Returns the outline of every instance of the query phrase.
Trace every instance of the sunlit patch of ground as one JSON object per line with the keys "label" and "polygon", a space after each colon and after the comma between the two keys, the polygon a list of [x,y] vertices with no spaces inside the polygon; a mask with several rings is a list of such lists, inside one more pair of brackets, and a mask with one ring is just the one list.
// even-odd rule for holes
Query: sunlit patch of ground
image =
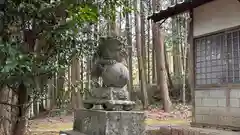
{"label": "sunlit patch of ground", "polygon": [[187,120],[177,119],[162,120],[150,119],[148,119],[144,122],[148,125],[155,125],[159,124],[166,125],[189,125],[189,122]]}
{"label": "sunlit patch of ground", "polygon": [[29,123],[29,130],[31,134],[32,135],[38,135],[42,134],[47,135],[54,135],[58,134],[59,135],[59,131],[62,130],[71,130],[73,126],[73,116],[63,116],[61,117],[50,117],[38,119],[31,120]]}
{"label": "sunlit patch of ground", "polygon": [[[148,117],[146,121],[145,122],[148,126],[149,127],[159,127],[164,126],[189,125],[189,121],[191,117],[191,112],[188,107],[180,106],[172,112],[170,113],[166,113],[162,111],[163,110],[157,108],[151,109],[147,111]],[[59,131],[64,130],[71,130],[73,126],[73,117],[72,115],[70,116],[54,117],[50,117],[35,119],[30,121],[29,124],[29,130],[31,135],[59,135]]]}
{"label": "sunlit patch of ground", "polygon": [[62,129],[68,130],[72,129],[73,125],[72,121],[71,123],[58,123],[54,124],[50,123],[52,124],[47,123],[39,124],[38,127],[31,128],[32,131],[57,131],[64,130]]}
{"label": "sunlit patch of ground", "polygon": [[29,133],[29,135],[59,135],[59,132],[57,131],[36,131]]}
{"label": "sunlit patch of ground", "polygon": [[[64,121],[64,122],[60,120],[59,121],[55,120],[58,118],[53,118],[55,119],[54,121],[48,120],[52,118],[46,118],[46,120],[35,120],[31,121],[30,129],[31,133],[31,135],[43,135],[41,134],[48,135],[59,135],[59,131],[64,130],[71,130],[73,126],[73,121]],[[188,121],[179,119],[160,120],[153,119],[148,119],[144,122],[149,126],[152,126],[157,127],[155,126],[170,125],[188,125],[189,123]],[[63,119],[64,119],[64,117],[60,118]],[[67,116],[66,119],[69,119]]]}
{"label": "sunlit patch of ground", "polygon": [[[64,122],[64,123],[60,121],[59,122],[55,121],[54,123],[52,122],[47,121],[43,122],[44,121],[37,121],[40,123],[34,122],[37,125],[34,125],[30,126],[31,134],[32,135],[43,135],[41,134],[48,135],[59,135],[59,131],[64,130],[71,130],[73,125],[73,122]],[[185,120],[176,119],[168,120],[161,120],[147,119],[145,122],[146,124],[150,126],[154,126],[171,125],[188,125],[189,123]]]}

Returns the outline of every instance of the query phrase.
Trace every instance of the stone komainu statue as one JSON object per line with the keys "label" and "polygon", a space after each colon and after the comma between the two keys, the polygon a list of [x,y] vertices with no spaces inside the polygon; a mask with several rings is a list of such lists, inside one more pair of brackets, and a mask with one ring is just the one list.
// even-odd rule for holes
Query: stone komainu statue
{"label": "stone komainu statue", "polygon": [[126,55],[127,57],[124,47],[126,46],[120,41],[122,40],[116,37],[105,37],[100,39],[100,43],[94,56],[93,57],[93,67],[91,72],[92,74],[92,79],[96,78],[95,82],[100,77],[101,77],[103,82],[103,86],[99,88],[99,86],[92,89],[90,97],[83,101],[84,102],[84,106],[86,109],[90,109],[95,105],[102,105],[105,111],[106,110],[122,110],[120,109],[127,111],[132,110],[133,106],[135,102],[129,100],[129,93],[126,87],[125,87],[127,84],[129,80],[129,71],[126,64]]}
{"label": "stone komainu statue", "polygon": [[127,68],[126,61],[127,54],[124,47],[125,47],[124,43],[117,37],[101,37],[100,42],[96,52],[95,53],[93,57],[93,67],[91,72],[92,78],[99,79],[97,78],[102,77],[103,83],[103,87],[123,87],[127,84],[129,77],[129,72]]}

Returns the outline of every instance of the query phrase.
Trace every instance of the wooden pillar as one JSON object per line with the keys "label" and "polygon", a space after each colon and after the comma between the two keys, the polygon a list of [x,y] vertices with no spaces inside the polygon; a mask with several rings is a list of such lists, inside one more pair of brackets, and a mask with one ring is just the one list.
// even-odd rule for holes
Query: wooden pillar
{"label": "wooden pillar", "polygon": [[195,77],[194,73],[195,75],[194,69],[195,65],[194,58],[194,43],[193,30],[194,32],[193,25],[193,21],[194,23],[193,18],[194,20],[193,15],[193,10],[190,10],[190,18],[191,20],[189,26],[189,36],[188,38],[190,46],[189,51],[189,83],[191,91],[192,103],[192,123],[194,124],[196,122],[195,117],[195,89],[194,91],[195,87]]}

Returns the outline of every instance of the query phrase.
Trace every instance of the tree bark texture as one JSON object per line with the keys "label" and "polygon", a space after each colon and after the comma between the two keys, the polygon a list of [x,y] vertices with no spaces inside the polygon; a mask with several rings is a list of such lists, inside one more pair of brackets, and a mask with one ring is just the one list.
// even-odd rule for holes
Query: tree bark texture
{"label": "tree bark texture", "polygon": [[[128,54],[128,62],[129,76],[128,89],[130,94],[130,98],[133,99],[133,94],[132,96],[133,92],[133,72],[132,57],[132,38],[131,34],[132,34],[130,23],[132,22],[131,17],[131,12],[129,13],[128,11],[126,14],[126,28],[125,26],[126,30],[127,36]],[[128,4],[129,7],[131,5],[131,1],[130,0],[127,2]]]}
{"label": "tree bark texture", "polygon": [[[158,27],[157,29],[157,24],[152,21],[152,42],[153,40],[152,45],[153,43],[152,48],[152,84],[155,84],[157,82],[156,67],[156,55],[155,53],[158,36],[157,38],[157,31]],[[157,4],[156,0],[152,0],[152,8],[153,12],[156,12],[156,4]]]}
{"label": "tree bark texture", "polygon": [[172,104],[169,95],[168,87],[167,82],[167,78],[165,65],[164,44],[164,38],[162,33],[159,32],[157,33],[159,38],[160,39],[158,44],[156,44],[156,52],[157,60],[156,58],[157,69],[158,73],[157,71],[158,87],[160,88],[162,95],[164,111],[169,112],[171,111],[171,106]]}
{"label": "tree bark texture", "polygon": [[81,108],[82,108],[82,99],[79,89],[77,89],[78,82],[80,79],[80,65],[79,61],[76,57],[75,55],[72,61],[71,74],[72,91],[71,94],[72,92],[72,108],[75,110]]}
{"label": "tree bark texture", "polygon": [[27,120],[28,100],[29,102],[28,98],[27,89],[24,83],[22,81],[19,86],[17,90],[17,96],[18,94],[17,101],[18,99],[17,104],[17,110],[16,121],[13,126],[13,135],[24,135],[26,133],[27,123],[28,118]]}
{"label": "tree bark texture", "polygon": [[[135,16],[136,30],[135,28],[136,32],[136,43],[137,53],[139,68],[139,75],[141,80],[139,80],[141,85],[139,86],[141,86],[141,90],[144,98],[143,107],[145,109],[149,108],[148,107],[148,98],[146,82],[146,77],[144,73],[144,69],[143,58],[141,54],[141,48],[142,50],[141,46],[140,31],[139,29],[140,27],[139,13],[137,12],[135,12]],[[137,0],[133,1],[135,2],[134,4],[136,9],[140,9],[138,8],[139,2],[138,0]]]}
{"label": "tree bark texture", "polygon": [[[11,131],[11,106],[9,105],[0,104],[0,134],[5,135],[10,135]],[[12,95],[12,91],[6,87],[3,87],[0,91],[0,102],[9,103],[7,104],[12,104],[12,100],[11,100]]]}
{"label": "tree bark texture", "polygon": [[146,42],[145,37],[146,39],[145,30],[145,11],[144,6],[145,2],[146,1],[142,0],[140,2],[140,11],[141,25],[140,24],[141,28],[141,35],[140,33],[141,37],[140,35],[141,39],[141,53],[143,61],[143,67],[144,65],[143,71],[145,76],[147,77],[147,66],[146,59],[147,61],[146,56]]}

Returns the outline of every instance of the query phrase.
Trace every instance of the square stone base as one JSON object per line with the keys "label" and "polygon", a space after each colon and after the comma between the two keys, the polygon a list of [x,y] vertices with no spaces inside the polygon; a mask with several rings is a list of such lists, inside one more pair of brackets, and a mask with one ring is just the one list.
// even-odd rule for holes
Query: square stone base
{"label": "square stone base", "polygon": [[133,111],[114,111],[94,110],[84,110],[80,109],[75,112],[75,117],[74,123],[73,130],[76,131],[89,135],[145,135],[145,128],[146,126],[144,122],[146,117],[147,116],[143,113],[145,112]]}

